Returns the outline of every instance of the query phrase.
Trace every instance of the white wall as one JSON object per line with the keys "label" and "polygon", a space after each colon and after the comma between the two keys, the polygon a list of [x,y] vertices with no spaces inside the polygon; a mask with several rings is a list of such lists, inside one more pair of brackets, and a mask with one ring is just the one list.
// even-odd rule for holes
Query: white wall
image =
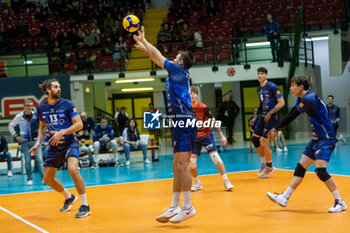
{"label": "white wall", "polygon": [[349,92],[350,84],[350,62],[348,62],[341,76],[330,76],[329,67],[329,51],[328,47],[330,41],[326,40],[324,41],[318,41],[314,42],[315,63],[321,67],[322,93],[322,98],[325,103],[327,103],[327,96],[331,94],[334,96],[334,103],[341,108],[341,112],[342,118],[338,131],[343,133],[345,130],[348,136],[350,133],[350,107],[348,103],[350,99],[350,90]]}

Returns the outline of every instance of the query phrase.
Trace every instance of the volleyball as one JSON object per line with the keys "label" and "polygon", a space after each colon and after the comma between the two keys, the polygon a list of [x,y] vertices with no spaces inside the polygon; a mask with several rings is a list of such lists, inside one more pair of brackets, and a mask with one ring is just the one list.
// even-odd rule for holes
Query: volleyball
{"label": "volleyball", "polygon": [[128,31],[129,32],[135,32],[140,26],[140,21],[137,16],[133,15],[130,15],[126,16],[123,20],[123,25],[124,29]]}

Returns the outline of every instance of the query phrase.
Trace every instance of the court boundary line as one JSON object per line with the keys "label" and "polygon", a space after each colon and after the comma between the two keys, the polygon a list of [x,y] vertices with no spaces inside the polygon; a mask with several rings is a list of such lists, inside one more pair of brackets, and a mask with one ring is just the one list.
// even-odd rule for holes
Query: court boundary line
{"label": "court boundary line", "polygon": [[36,229],[41,232],[45,233],[49,233],[49,232],[33,224],[17,215],[6,209],[1,206],[0,205],[0,210],[2,210],[12,216],[26,224]]}
{"label": "court boundary line", "polygon": [[[173,179],[173,177],[171,178],[166,178],[149,180],[135,181],[118,183],[108,184],[95,185],[87,186],[85,187],[88,188],[101,187],[115,185],[129,184],[146,182],[159,181],[168,180]],[[26,194],[34,193],[47,192],[51,192],[56,190],[40,190],[38,191],[22,192],[7,194],[0,194],[0,197],[5,196],[13,195]],[[252,169],[254,170],[237,171],[231,172],[227,172],[227,174],[242,173],[247,172],[251,172],[259,170],[257,169]],[[290,169],[276,168],[276,170],[290,171],[292,172],[295,170]],[[200,175],[201,177],[204,176],[210,176],[219,175],[219,173],[213,173],[215,174],[210,174]],[[346,177],[350,177],[350,175],[337,174],[333,173],[331,175],[341,176]],[[315,172],[307,171],[305,172],[309,173],[313,173]],[[67,188],[69,189],[73,189],[76,187],[71,187],[73,188]]]}

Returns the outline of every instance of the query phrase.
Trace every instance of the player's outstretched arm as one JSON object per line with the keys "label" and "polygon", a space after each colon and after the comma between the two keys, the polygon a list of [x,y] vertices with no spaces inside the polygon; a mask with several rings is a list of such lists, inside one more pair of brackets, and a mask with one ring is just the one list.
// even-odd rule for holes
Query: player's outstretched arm
{"label": "player's outstretched arm", "polygon": [[283,97],[280,98],[276,101],[278,101],[274,108],[271,110],[269,112],[265,117],[265,122],[268,122],[270,120],[271,116],[277,112],[285,105],[285,101],[284,101]]}
{"label": "player's outstretched arm", "polygon": [[47,130],[46,125],[44,121],[40,121],[39,124],[38,135],[36,143],[34,145],[29,151],[32,155],[36,155],[37,154],[36,151],[40,146],[40,145],[44,138],[45,134]]}
{"label": "player's outstretched arm", "polygon": [[[218,133],[220,137],[220,141],[223,146],[225,146],[227,144],[227,140],[225,136],[224,136],[220,127],[214,127],[215,129]],[[215,120],[216,122],[215,118],[210,119],[213,121],[214,121],[214,126],[215,124]]]}
{"label": "player's outstretched arm", "polygon": [[142,25],[140,31],[138,31],[138,35],[134,35],[134,37],[133,37],[136,42],[135,47],[140,50],[144,51],[150,58],[151,60],[163,69],[164,69],[164,65],[165,57],[160,53],[161,52],[146,40],[145,35],[144,27]]}
{"label": "player's outstretched arm", "polygon": [[268,135],[268,139],[270,140],[274,140],[277,136],[278,134],[278,130],[284,127],[290,123],[299,116],[301,112],[298,111],[296,107],[293,107],[290,112],[287,113],[279,123],[279,124],[269,131]]}

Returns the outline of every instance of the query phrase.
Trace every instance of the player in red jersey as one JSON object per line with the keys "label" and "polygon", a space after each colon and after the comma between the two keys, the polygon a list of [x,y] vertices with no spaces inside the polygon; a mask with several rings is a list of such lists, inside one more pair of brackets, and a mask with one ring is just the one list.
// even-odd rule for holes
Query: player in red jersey
{"label": "player in red jersey", "polygon": [[[222,177],[224,181],[224,185],[226,190],[230,190],[234,187],[228,180],[224,164],[219,155],[215,143],[210,126],[209,127],[202,123],[204,127],[198,127],[197,135],[193,146],[190,165],[190,169],[193,177],[194,177],[194,184],[191,189],[191,191],[197,191],[202,189],[201,183],[198,177],[198,169],[196,163],[198,157],[203,146],[206,148],[212,160],[216,166]],[[211,121],[215,121],[209,110],[208,106],[198,101],[197,102],[198,94],[198,88],[194,86],[191,86],[191,100],[192,108],[194,111],[198,122],[204,122],[208,120]],[[225,146],[227,142],[226,138],[223,134],[220,127],[214,127],[220,136],[221,144]],[[212,123],[208,125],[213,125]]]}

